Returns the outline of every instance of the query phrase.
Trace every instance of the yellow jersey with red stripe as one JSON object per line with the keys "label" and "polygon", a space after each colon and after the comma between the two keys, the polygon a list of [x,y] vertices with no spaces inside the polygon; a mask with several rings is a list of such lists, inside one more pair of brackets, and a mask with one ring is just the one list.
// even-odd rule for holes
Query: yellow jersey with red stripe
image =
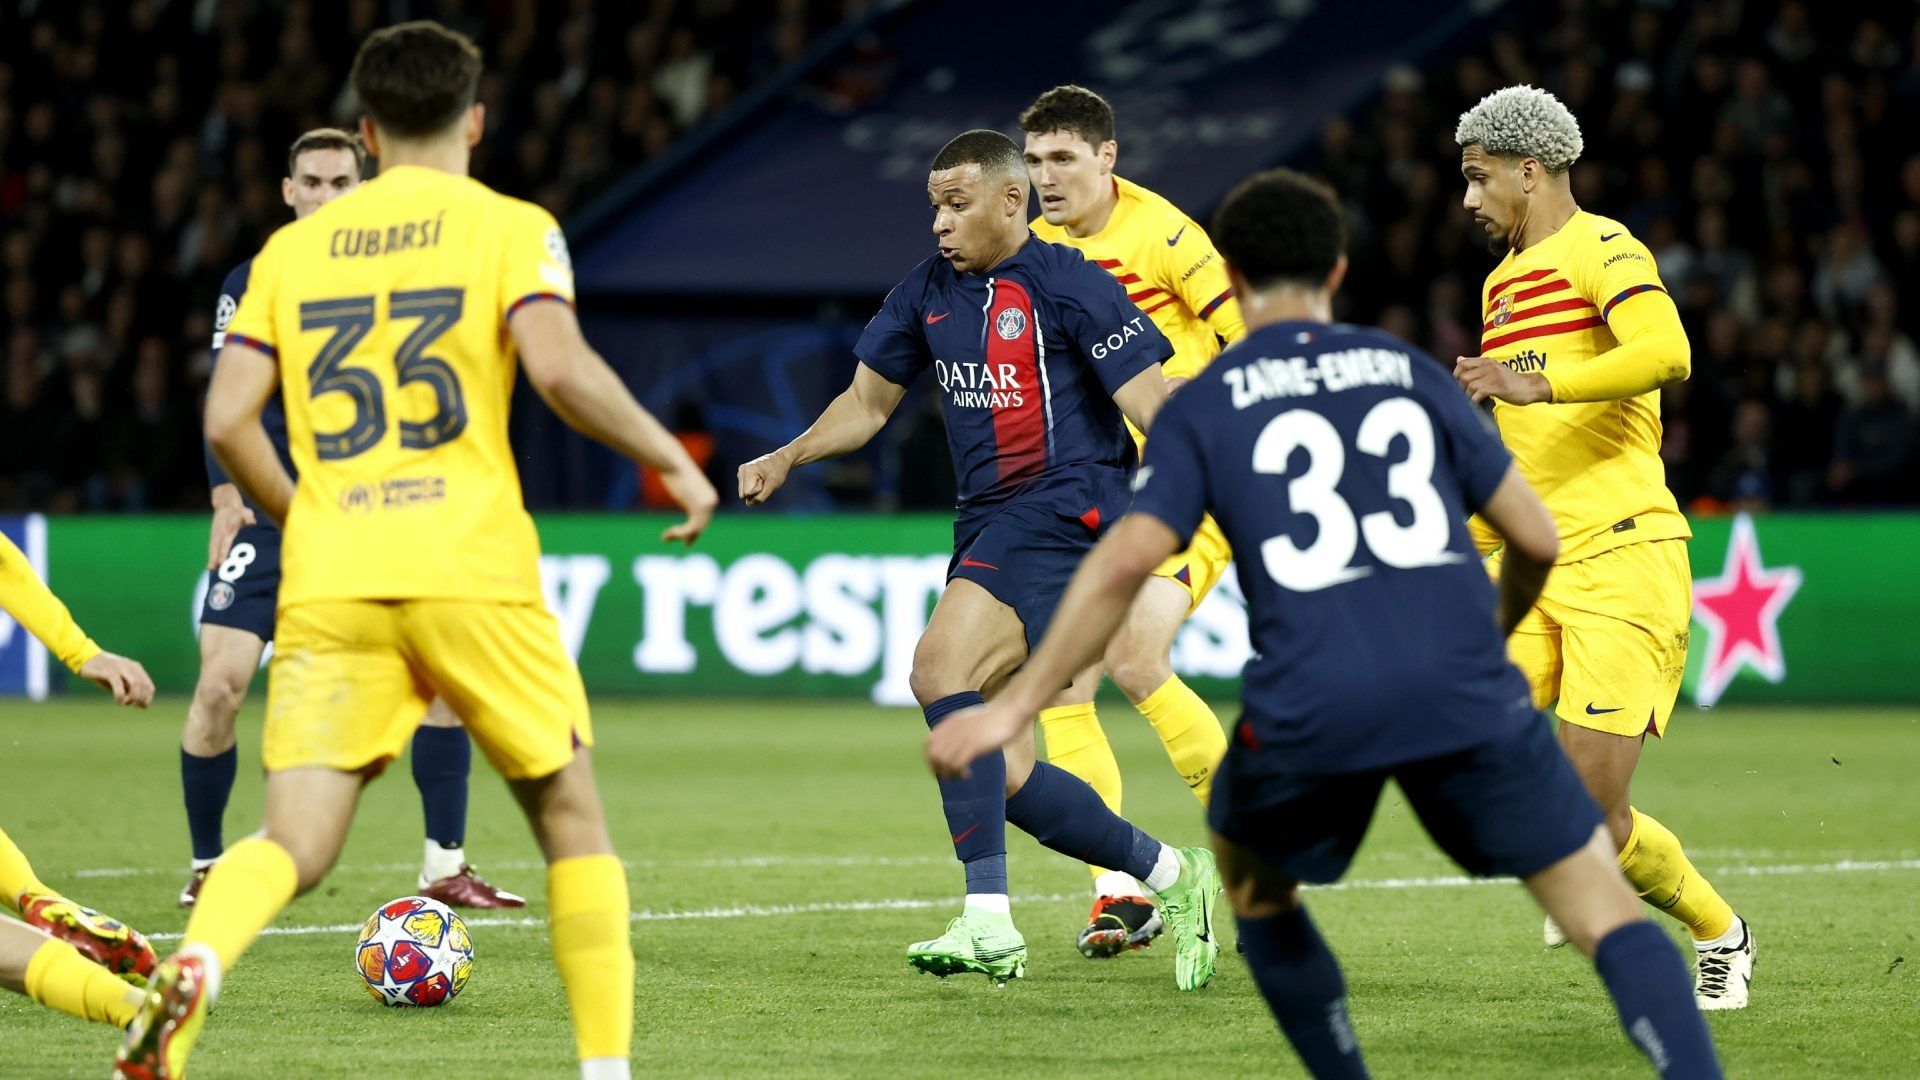
{"label": "yellow jersey with red stripe", "polygon": [[1036,217],[1031,226],[1035,235],[1044,240],[1073,247],[1110,272],[1128,289],[1129,298],[1150,318],[1174,346],[1175,354],[1162,365],[1166,378],[1192,378],[1220,353],[1222,337],[1230,344],[1245,334],[1244,322],[1226,275],[1224,262],[1203,229],[1164,197],[1116,175],[1113,179],[1117,203],[1101,231],[1084,237],[1069,236],[1065,228]]}
{"label": "yellow jersey with red stripe", "polygon": [[[1517,406],[1495,402],[1494,418],[1518,468],[1553,513],[1560,538],[1560,563],[1576,562],[1628,543],[1690,537],[1690,529],[1666,483],[1660,452],[1662,430],[1658,390],[1616,400]],[[1547,378],[1589,362],[1619,345],[1608,324],[1616,309],[1645,293],[1665,291],[1650,251],[1619,222],[1578,210],[1560,230],[1523,251],[1509,253],[1485,280],[1481,355],[1498,358],[1516,371],[1543,373]],[[1476,517],[1474,532],[1484,551],[1496,546],[1498,538]]]}
{"label": "yellow jersey with red stripe", "polygon": [[227,329],[227,344],[245,343],[278,358],[292,459],[300,475],[284,535],[281,607],[309,601],[447,599],[540,603],[537,535],[524,503],[507,429],[517,362],[506,319],[523,303],[573,300],[573,278],[564,237],[551,214],[532,204],[501,195],[467,176],[400,165],[276,232],[255,260],[247,292]]}

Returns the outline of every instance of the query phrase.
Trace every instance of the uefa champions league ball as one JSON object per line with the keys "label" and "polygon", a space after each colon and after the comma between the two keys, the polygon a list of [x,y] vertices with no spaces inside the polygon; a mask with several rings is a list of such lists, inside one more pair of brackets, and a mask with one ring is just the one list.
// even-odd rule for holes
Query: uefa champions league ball
{"label": "uefa champions league ball", "polygon": [[361,930],[355,956],[356,968],[371,994],[390,1007],[433,1007],[451,1001],[464,988],[472,972],[473,950],[470,935],[462,919],[443,903],[417,895],[392,900],[373,912]]}

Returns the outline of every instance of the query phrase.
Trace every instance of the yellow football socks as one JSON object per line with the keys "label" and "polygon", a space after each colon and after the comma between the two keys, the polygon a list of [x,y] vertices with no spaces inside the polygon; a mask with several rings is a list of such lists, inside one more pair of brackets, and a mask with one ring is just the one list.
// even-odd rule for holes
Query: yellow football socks
{"label": "yellow football socks", "polygon": [[1226,752],[1226,736],[1214,711],[1177,676],[1172,676],[1136,707],[1150,722],[1163,743],[1174,766],[1203,805],[1209,801],[1213,771]]}
{"label": "yellow football socks", "polygon": [[16,909],[22,894],[31,893],[39,895],[52,894],[51,890],[37,878],[30,863],[4,831],[0,829],[0,899],[8,908]]}
{"label": "yellow football socks", "polygon": [[1685,924],[1697,941],[1719,938],[1731,927],[1735,912],[1693,865],[1672,832],[1656,820],[1632,808],[1633,830],[1619,854],[1619,864],[1624,874],[1642,899]]}
{"label": "yellow football socks", "polygon": [[[1110,744],[1099,722],[1095,703],[1089,703],[1059,706],[1040,711],[1038,719],[1046,741],[1046,760],[1080,778],[1093,788],[1111,811],[1121,814],[1122,778]],[[1104,868],[1089,865],[1090,873],[1097,879],[1107,872]]]}
{"label": "yellow football socks", "polygon": [[634,960],[631,944],[631,915],[627,878],[619,860],[611,854],[574,857],[553,862],[548,869],[548,893],[553,954],[568,996],[579,1058],[583,1060],[609,1058],[626,1061],[631,1053],[634,1001]]}
{"label": "yellow football socks", "polygon": [[255,836],[230,845],[207,876],[186,928],[183,944],[204,944],[218,959],[225,972],[296,895],[297,870],[288,850],[270,840]]}
{"label": "yellow football socks", "polygon": [[144,996],[144,992],[130,985],[85,957],[64,941],[48,938],[31,956],[25,972],[25,991],[31,999],[87,1021],[109,1023],[123,1029],[131,1022]]}

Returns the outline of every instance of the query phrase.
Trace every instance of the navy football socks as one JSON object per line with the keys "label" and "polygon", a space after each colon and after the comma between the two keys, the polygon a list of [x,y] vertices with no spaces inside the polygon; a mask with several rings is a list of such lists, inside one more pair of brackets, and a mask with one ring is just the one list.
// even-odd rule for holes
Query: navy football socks
{"label": "navy football socks", "polygon": [[1254,919],[1238,918],[1239,939],[1255,981],[1274,1016],[1310,1074],[1317,1078],[1364,1078],[1369,1076],[1347,1013],[1345,983],[1337,962],[1303,906],[1276,915]]}
{"label": "navy football socks", "polygon": [[1632,1042],[1648,1057],[1661,1077],[1710,1080],[1723,1076],[1706,1024],[1694,999],[1685,960],[1659,927],[1650,921],[1642,920],[1623,925],[1602,938],[1595,949],[1594,964],[1615,1003],[1622,1025]]}
{"label": "navy football socks", "polygon": [[1050,849],[1090,864],[1123,871],[1144,882],[1153,872],[1162,844],[1112,811],[1093,788],[1071,773],[1045,762],[1037,762],[1025,785],[1005,801],[1005,818]]}
{"label": "navy football socks", "polygon": [[198,864],[217,859],[223,851],[223,820],[236,775],[237,763],[237,747],[229,747],[225,752],[205,757],[195,755],[182,748],[180,752],[180,770],[194,861]]}
{"label": "navy football socks", "polygon": [[[1005,829],[1009,807],[1005,794],[1005,756],[996,751],[974,762],[970,775],[965,779],[939,781],[941,800],[956,856],[964,864],[967,894],[1004,894],[1008,892]],[[953,713],[985,704],[985,698],[976,690],[949,695],[922,708],[929,729]]]}
{"label": "navy football socks", "polygon": [[426,838],[447,849],[463,846],[468,806],[468,783],[471,764],[471,740],[464,729],[422,726],[417,729],[412,743],[411,762],[412,774],[422,799]]}

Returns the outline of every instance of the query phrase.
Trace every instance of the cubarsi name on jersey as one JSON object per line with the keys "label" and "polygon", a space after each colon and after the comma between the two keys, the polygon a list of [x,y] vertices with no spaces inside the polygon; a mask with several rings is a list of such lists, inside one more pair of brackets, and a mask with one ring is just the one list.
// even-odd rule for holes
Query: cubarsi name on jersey
{"label": "cubarsi name on jersey", "polygon": [[1272,398],[1310,396],[1324,389],[1332,393],[1363,386],[1388,385],[1413,386],[1411,359],[1407,353],[1375,348],[1354,348],[1320,354],[1316,357],[1258,358],[1224,370],[1224,377],[1232,390],[1232,405],[1239,410]]}

